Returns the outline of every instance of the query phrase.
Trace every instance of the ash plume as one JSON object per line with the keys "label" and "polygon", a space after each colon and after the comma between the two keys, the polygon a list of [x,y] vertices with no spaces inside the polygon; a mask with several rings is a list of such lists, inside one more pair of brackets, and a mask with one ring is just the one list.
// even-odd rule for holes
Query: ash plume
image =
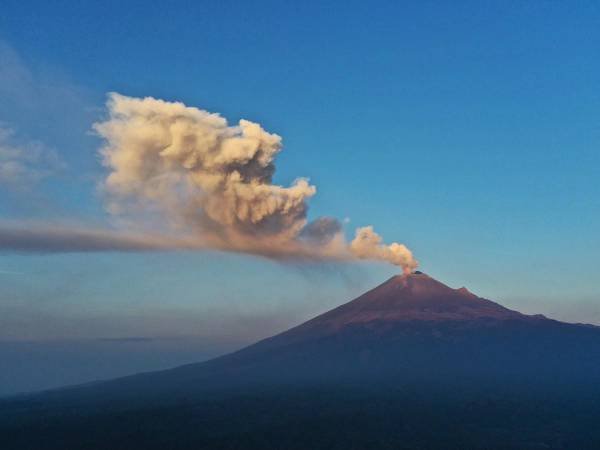
{"label": "ash plume", "polygon": [[[149,97],[135,98],[111,93],[107,103],[108,117],[94,125],[95,132],[105,141],[100,153],[108,174],[100,186],[108,212],[125,226],[122,235],[97,230],[88,232],[79,229],[63,230],[37,228],[29,238],[25,235],[0,227],[0,249],[58,251],[63,247],[69,252],[79,248],[85,251],[122,250],[214,249],[252,254],[278,259],[339,260],[367,259],[385,261],[400,266],[405,271],[412,271],[417,264],[410,251],[402,244],[385,245],[371,227],[359,228],[353,242],[346,242],[340,222],[335,218],[321,217],[311,222],[307,220],[308,200],[316,194],[316,187],[305,178],[298,178],[288,186],[274,185],[275,159],[282,148],[281,136],[265,131],[259,124],[241,119],[237,125],[230,125],[222,116],[177,102],[171,102]],[[67,236],[70,232],[75,238],[71,244]]]}
{"label": "ash plume", "polygon": [[354,239],[350,244],[350,250],[357,258],[387,261],[395,265],[402,267],[405,273],[409,273],[413,271],[417,268],[418,264],[411,251],[404,244],[394,243],[388,245],[382,244],[382,237],[375,232],[372,226],[365,226],[367,227],[358,228]]}

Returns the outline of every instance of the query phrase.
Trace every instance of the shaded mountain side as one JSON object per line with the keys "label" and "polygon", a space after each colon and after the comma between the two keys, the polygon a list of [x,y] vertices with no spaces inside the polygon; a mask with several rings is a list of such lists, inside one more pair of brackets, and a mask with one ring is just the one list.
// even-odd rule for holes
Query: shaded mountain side
{"label": "shaded mountain side", "polygon": [[[183,372],[192,372],[201,367],[205,370],[224,370],[229,367],[250,369],[264,364],[281,365],[274,372],[277,376],[289,372],[291,377],[314,372],[317,377],[326,371],[335,376],[361,375],[366,372],[393,371],[423,375],[428,373],[434,365],[445,364],[445,371],[459,371],[470,370],[476,373],[494,370],[521,371],[533,363],[554,365],[557,369],[569,359],[595,361],[595,344],[600,336],[600,328],[559,322],[540,315],[525,315],[473,294],[465,288],[453,289],[420,272],[409,275],[395,276],[370,291],[351,301],[278,335],[263,340],[239,351],[200,365],[188,365],[176,370]],[[524,367],[506,363],[511,361],[515,363],[520,359],[524,360]],[[584,345],[577,349],[576,342]]]}
{"label": "shaded mountain side", "polygon": [[172,402],[205,395],[209,392],[259,385],[288,385],[377,382],[410,383],[417,382],[451,386],[472,382],[492,385],[526,385],[534,380],[536,388],[544,389],[555,384],[588,385],[600,380],[600,328],[559,322],[538,315],[528,316],[474,295],[464,288],[453,289],[418,271],[408,276],[396,276],[354,300],[287,331],[230,354],[207,362],[188,365],[169,370],[136,375],[115,380],[50,392],[37,397],[43,401],[103,402],[130,406],[132,401],[147,402]]}
{"label": "shaded mountain side", "polygon": [[547,320],[543,315],[528,316],[506,308],[489,300],[474,295],[465,288],[453,289],[419,271],[409,275],[397,275],[355,299],[276,336],[264,340],[250,347],[254,350],[288,345],[293,342],[312,340],[337,333],[347,328],[355,328],[363,327],[376,334],[385,335],[390,329],[401,330],[397,325],[414,321],[427,322],[433,327],[442,322],[453,322],[469,327],[468,322],[480,325],[487,323],[525,321],[531,323]]}

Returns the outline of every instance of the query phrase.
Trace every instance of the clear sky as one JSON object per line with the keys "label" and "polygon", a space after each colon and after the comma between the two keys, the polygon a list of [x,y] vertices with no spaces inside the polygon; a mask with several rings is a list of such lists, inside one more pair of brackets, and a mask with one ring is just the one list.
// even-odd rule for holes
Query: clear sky
{"label": "clear sky", "polygon": [[[389,241],[403,242],[413,250],[425,272],[454,287],[467,286],[476,293],[528,313],[542,313],[561,320],[600,323],[597,263],[600,245],[600,5],[594,1],[566,2],[366,2],[342,1],[302,2],[99,2],[3,0],[0,15],[0,147],[19,148],[37,156],[24,160],[31,172],[16,180],[0,173],[0,218],[5,221],[102,223],[108,220],[97,187],[105,174],[98,153],[102,141],[90,131],[92,124],[106,116],[106,94],[111,91],[134,97],[151,96],[217,112],[233,123],[245,117],[284,137],[273,181],[286,186],[299,176],[309,177],[319,193],[309,201],[311,218],[324,215],[350,219],[345,231],[371,223]],[[25,254],[0,252],[0,341],[60,342],[138,337],[169,340],[173,337],[200,340],[214,353],[274,333],[347,300],[398,272],[395,267],[368,263],[285,264],[251,256],[217,253],[119,253]]]}

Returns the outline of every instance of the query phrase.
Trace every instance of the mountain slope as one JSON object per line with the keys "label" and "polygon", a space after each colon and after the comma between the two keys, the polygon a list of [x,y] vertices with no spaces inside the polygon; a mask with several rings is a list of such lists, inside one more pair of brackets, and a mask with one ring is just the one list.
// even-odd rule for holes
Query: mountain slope
{"label": "mountain slope", "polygon": [[169,370],[136,375],[86,386],[46,393],[48,398],[110,398],[111,402],[139,400],[153,400],[187,398],[213,391],[255,385],[355,383],[365,379],[390,380],[408,382],[428,380],[439,385],[475,378],[482,382],[503,383],[524,382],[535,379],[540,387],[549,380],[588,382],[600,375],[600,328],[559,322],[540,315],[528,316],[472,294],[464,288],[453,289],[420,272],[393,277],[381,285],[353,300],[287,331],[230,354],[206,362],[188,365]]}
{"label": "mountain slope", "polygon": [[[206,362],[38,394],[0,402],[0,433],[11,437],[9,448],[74,448],[83,440],[89,444],[81,448],[236,448],[245,449],[338,448],[600,448],[600,433],[592,432],[600,414],[600,327],[562,323],[539,315],[527,316],[475,295],[464,288],[453,289],[420,272],[394,277],[359,297],[298,326],[236,352]],[[101,430],[107,427],[114,431],[106,436]],[[48,445],[48,438],[56,439],[56,445]],[[70,446],[61,446],[68,435]]]}
{"label": "mountain slope", "polygon": [[357,298],[317,317],[291,330],[295,334],[302,332],[307,334],[339,331],[350,326],[363,325],[367,326],[371,323],[386,324],[397,322],[420,321],[440,322],[447,321],[466,321],[480,319],[505,320],[534,320],[543,319],[543,316],[527,316],[503,307],[489,300],[474,295],[465,288],[453,289],[419,271],[409,275],[397,275]]}
{"label": "mountain slope", "polygon": [[469,292],[466,288],[452,289],[420,271],[409,275],[400,275],[393,277],[381,285],[352,301],[316,318],[312,322],[330,325],[337,328],[354,323],[365,323],[375,320],[387,321],[406,320],[428,320],[432,321],[451,320],[468,320],[486,317],[497,319],[516,319],[526,317],[519,313],[505,308],[493,302],[480,298]]}

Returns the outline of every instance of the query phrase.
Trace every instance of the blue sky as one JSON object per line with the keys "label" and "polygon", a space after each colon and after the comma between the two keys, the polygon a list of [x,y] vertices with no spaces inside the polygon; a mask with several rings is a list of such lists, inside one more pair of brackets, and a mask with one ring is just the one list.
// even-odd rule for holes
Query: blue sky
{"label": "blue sky", "polygon": [[[525,312],[540,312],[559,319],[600,323],[596,258],[600,250],[600,93],[597,82],[600,77],[600,7],[597,2],[301,2],[177,2],[170,5],[144,2],[29,2],[4,0],[0,17],[0,123],[12,131],[11,142],[24,148],[40,146],[58,155],[62,165],[30,189],[0,184],[0,219],[102,223],[107,218],[96,188],[104,174],[97,152],[102,142],[90,132],[92,123],[107,115],[104,104],[108,92],[175,100],[221,114],[232,122],[246,117],[283,137],[284,149],[278,158],[275,182],[287,185],[299,176],[308,176],[319,192],[310,202],[310,217],[325,215],[351,219],[347,230],[372,223],[386,239],[405,243],[415,252],[423,270],[453,287],[466,285],[474,292]],[[203,336],[217,348],[224,342],[244,343],[276,332],[349,299],[395,273],[395,268],[371,263],[288,265],[249,256],[215,253],[27,255],[0,253],[0,341],[76,340],[134,336],[158,337]]]}

